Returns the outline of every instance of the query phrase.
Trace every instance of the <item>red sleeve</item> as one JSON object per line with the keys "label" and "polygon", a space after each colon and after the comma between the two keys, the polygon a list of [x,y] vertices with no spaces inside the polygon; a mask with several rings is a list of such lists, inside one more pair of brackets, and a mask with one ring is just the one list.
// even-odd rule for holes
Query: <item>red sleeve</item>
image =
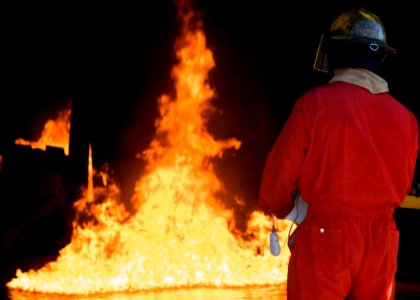
{"label": "red sleeve", "polygon": [[259,193],[259,205],[262,210],[274,213],[278,218],[283,219],[293,209],[294,203],[292,197],[292,193],[296,191],[297,187],[299,174],[305,158],[306,151],[309,145],[310,137],[304,113],[304,96],[296,102],[291,114],[286,122],[266,160],[261,182]]}

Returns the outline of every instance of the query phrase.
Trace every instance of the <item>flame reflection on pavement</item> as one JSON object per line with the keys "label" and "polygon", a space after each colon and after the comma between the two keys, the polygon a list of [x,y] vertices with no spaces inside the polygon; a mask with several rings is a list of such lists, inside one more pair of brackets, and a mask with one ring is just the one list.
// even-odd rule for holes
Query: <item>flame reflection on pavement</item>
{"label": "flame reflection on pavement", "polygon": [[90,300],[94,299],[103,300],[176,300],[184,299],[193,300],[216,300],[220,299],[227,300],[258,300],[262,299],[269,300],[286,300],[286,284],[282,284],[278,286],[274,285],[262,287],[236,288],[206,288],[184,289],[171,289],[159,291],[155,291],[136,293],[124,293],[96,294],[84,296],[77,296],[42,294],[23,292],[15,290],[10,291],[9,296],[9,300]]}

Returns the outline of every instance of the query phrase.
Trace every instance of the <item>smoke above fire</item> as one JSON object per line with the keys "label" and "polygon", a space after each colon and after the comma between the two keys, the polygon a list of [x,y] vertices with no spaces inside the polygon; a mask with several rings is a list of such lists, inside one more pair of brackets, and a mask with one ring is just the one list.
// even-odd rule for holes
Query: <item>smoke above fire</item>
{"label": "smoke above fire", "polygon": [[[238,149],[242,143],[236,139],[216,140],[206,129],[207,121],[213,110],[211,102],[215,94],[207,75],[216,65],[211,51],[207,48],[205,35],[197,14],[184,2],[180,2],[179,11],[182,25],[175,49],[178,62],[172,69],[172,76],[176,93],[174,97],[164,94],[158,100],[160,116],[156,121],[156,133],[148,148],[140,155],[147,163],[144,173],[136,183],[132,201],[134,212],[128,212],[119,199],[120,189],[111,181],[107,181],[103,186],[86,189],[86,195],[74,203],[77,215],[74,221],[71,242],[60,251],[57,259],[36,270],[25,272],[17,269],[16,276],[7,285],[9,289],[43,293],[55,293],[67,295],[151,290],[167,288],[198,287],[234,287],[277,284],[286,281],[289,253],[285,246],[281,255],[275,257],[270,254],[268,239],[273,221],[257,210],[251,214],[245,232],[234,231],[234,212],[227,208],[218,195],[226,189],[214,171],[213,158],[222,157],[225,149]],[[289,222],[275,220],[280,235],[281,245],[285,244]],[[93,169],[88,172],[93,176]]]}

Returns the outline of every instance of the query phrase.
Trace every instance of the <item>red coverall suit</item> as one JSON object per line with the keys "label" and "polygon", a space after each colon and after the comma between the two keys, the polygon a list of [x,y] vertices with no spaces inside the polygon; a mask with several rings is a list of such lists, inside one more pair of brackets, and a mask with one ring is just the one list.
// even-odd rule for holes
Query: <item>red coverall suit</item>
{"label": "red coverall suit", "polygon": [[313,299],[317,300],[340,299],[393,299],[399,235],[393,216],[394,208],[400,205],[411,188],[418,150],[418,124],[415,116],[389,94],[387,82],[376,74],[365,69],[338,69],[329,84],[308,91],[297,100],[290,116],[267,158],[260,188],[259,203],[262,209],[271,211],[282,220],[293,208],[292,192],[299,191],[308,205],[307,216],[299,226],[296,239],[289,263],[287,289],[288,299]]}

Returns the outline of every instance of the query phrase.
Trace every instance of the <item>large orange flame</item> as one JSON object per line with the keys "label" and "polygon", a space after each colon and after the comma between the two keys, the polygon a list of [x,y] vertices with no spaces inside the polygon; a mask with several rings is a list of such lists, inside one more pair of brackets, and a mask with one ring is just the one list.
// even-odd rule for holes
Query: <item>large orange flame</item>
{"label": "large orange flame", "polygon": [[36,141],[28,141],[20,138],[15,141],[15,144],[26,145],[31,145],[32,148],[36,148],[41,149],[45,151],[47,146],[51,146],[60,148],[64,149],[65,154],[68,155],[69,153],[69,143],[70,123],[71,109],[66,109],[59,112],[57,118],[48,120],[45,125],[40,138]]}
{"label": "large orange flame", "polygon": [[[193,13],[183,15],[184,24],[176,53],[179,60],[172,73],[176,90],[176,99],[164,94],[159,100],[160,117],[157,121],[157,135],[143,155],[148,164],[144,175],[137,181],[132,201],[136,212],[130,215],[118,201],[119,189],[112,183],[101,189],[96,188],[93,203],[86,197],[74,203],[78,213],[70,243],[60,251],[58,259],[37,270],[25,272],[17,270],[16,277],[7,284],[8,288],[35,292],[69,294],[88,294],[102,292],[137,291],[167,288],[194,287],[236,287],[279,284],[286,281],[289,252],[285,246],[280,256],[272,256],[268,249],[268,239],[273,221],[259,211],[252,212],[245,234],[232,231],[233,214],[216,195],[225,189],[215,174],[212,162],[212,157],[220,157],[226,148],[240,148],[240,142],[233,138],[225,141],[216,140],[206,129],[206,118],[211,111],[210,102],[215,94],[208,81],[208,73],[215,65],[212,53],[206,46],[206,38],[199,26],[192,27]],[[289,222],[275,220],[280,235],[281,245],[285,244]]]}

